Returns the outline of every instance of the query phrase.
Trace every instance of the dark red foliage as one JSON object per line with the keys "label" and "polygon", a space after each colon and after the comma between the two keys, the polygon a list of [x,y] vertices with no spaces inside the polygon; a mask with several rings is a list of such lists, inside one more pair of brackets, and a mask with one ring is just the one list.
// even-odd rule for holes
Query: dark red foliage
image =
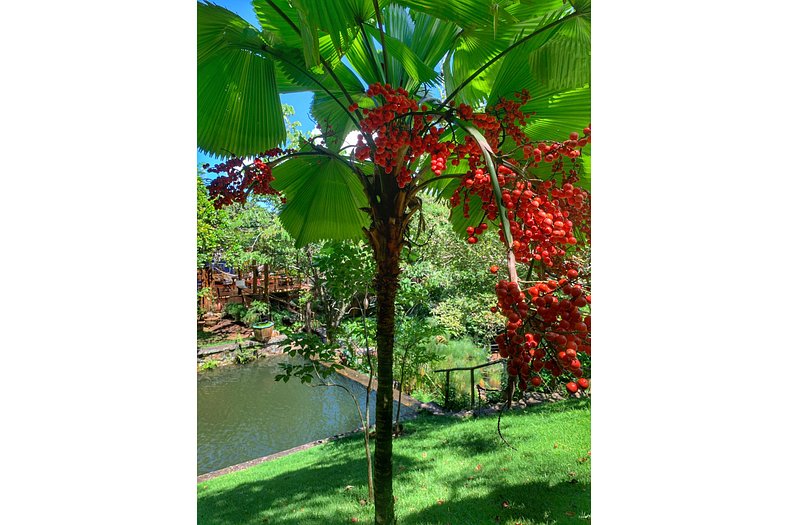
{"label": "dark red foliage", "polygon": [[[218,208],[228,205],[234,202],[244,202],[250,193],[254,193],[258,195],[279,195],[280,193],[271,187],[270,183],[274,180],[271,168],[268,162],[272,159],[287,154],[293,153],[293,150],[283,150],[279,148],[273,148],[250,160],[239,157],[232,157],[225,162],[213,166],[205,165],[209,173],[220,174],[208,184],[209,195],[214,199],[214,205]],[[284,197],[281,202],[285,202]]]}

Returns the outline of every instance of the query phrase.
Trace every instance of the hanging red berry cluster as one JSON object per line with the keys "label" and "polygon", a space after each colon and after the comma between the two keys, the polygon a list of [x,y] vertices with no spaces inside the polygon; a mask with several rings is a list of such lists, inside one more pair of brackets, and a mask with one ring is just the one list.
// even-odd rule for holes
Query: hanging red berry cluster
{"label": "hanging red berry cluster", "polygon": [[[499,166],[497,177],[513,240],[511,247],[518,262],[527,262],[534,259],[543,261],[547,266],[551,266],[566,253],[564,246],[578,244],[573,228],[578,227],[586,236],[590,236],[590,200],[588,192],[574,185],[578,181],[577,171],[574,165],[567,173],[561,156],[565,153],[570,154],[576,150],[568,150],[560,146],[555,149],[559,160],[552,159],[548,162],[555,162],[553,176],[563,178],[564,183],[557,187],[553,180],[542,181],[537,179],[523,180],[511,169],[503,165]],[[452,195],[451,204],[455,208],[462,200],[464,216],[468,216],[468,196],[479,195],[487,220],[494,221],[499,217],[499,209],[493,195],[490,177],[485,168],[480,166],[476,154],[470,154],[469,164],[477,166],[473,171],[468,171],[463,182]],[[476,235],[482,232],[469,230],[468,243],[476,243]],[[504,233],[501,225],[499,235],[503,241]],[[570,162],[576,162],[576,154]]]}
{"label": "hanging red berry cluster", "polygon": [[528,288],[526,293],[522,292],[516,282],[500,281],[495,288],[499,303],[490,310],[499,311],[507,320],[506,330],[495,338],[501,357],[508,358],[508,372],[510,376],[519,378],[519,386],[524,391],[529,385],[540,386],[542,381],[539,373],[544,369],[557,378],[567,373],[576,378],[566,383],[567,390],[572,393],[588,387],[589,383],[584,372],[580,354],[591,355],[591,317],[582,310],[590,303],[591,297],[577,281],[578,271],[571,269],[567,272],[568,278],[540,282]]}
{"label": "hanging red berry cluster", "polygon": [[[471,122],[482,132],[494,155],[501,155],[508,160],[508,165],[499,164],[496,175],[501,192],[501,204],[509,222],[512,239],[510,247],[516,262],[540,261],[544,268],[565,277],[535,283],[523,293],[517,282],[501,280],[496,287],[498,302],[490,311],[500,313],[507,319],[506,330],[497,336],[501,357],[508,358],[508,374],[518,378],[521,390],[542,385],[541,370],[547,370],[555,377],[566,375],[572,379],[565,384],[570,393],[586,389],[590,384],[583,369],[590,361],[579,354],[590,356],[590,316],[587,312],[591,297],[578,281],[579,274],[573,263],[565,261],[567,247],[578,243],[577,232],[582,232],[586,242],[590,242],[590,195],[578,185],[578,161],[583,147],[590,143],[591,127],[584,128],[582,139],[577,132],[570,133],[567,140],[558,142],[532,142],[523,130],[531,114],[522,109],[531,97],[524,91],[516,95],[516,100],[502,100],[483,114],[473,112],[469,105],[459,104],[457,115],[460,119]],[[481,198],[485,219],[477,227],[467,227],[468,243],[475,244],[486,229],[487,221],[499,221],[498,233],[501,242],[505,242],[499,207],[494,196],[491,178],[478,143],[466,136],[464,143],[456,148],[452,164],[457,165],[466,158],[469,168],[451,200],[453,208],[463,202],[463,215],[468,217],[470,194]],[[536,168],[541,163],[550,163],[551,181],[525,177],[530,168]],[[506,154],[500,150],[507,139],[511,139],[513,146]],[[490,271],[498,273],[495,265]]]}
{"label": "hanging red berry cluster", "polygon": [[[283,150],[279,148],[273,148],[259,155],[250,162],[241,157],[232,157],[225,162],[217,164],[211,167],[208,163],[203,166],[210,173],[221,174],[210,182],[207,188],[210,196],[214,199],[214,206],[220,208],[235,202],[244,202],[250,192],[259,195],[279,195],[280,193],[271,187],[270,183],[274,180],[271,168],[264,159],[270,160],[283,155],[293,153],[294,150]],[[283,196],[281,199],[284,204],[286,200]]]}
{"label": "hanging red berry cluster", "polygon": [[[446,167],[446,158],[451,154],[455,143],[439,141],[444,128],[432,125],[433,115],[426,113],[429,107],[423,104],[420,108],[417,102],[410,98],[406,89],[375,83],[370,86],[366,93],[379,104],[375,108],[361,110],[364,116],[359,124],[362,132],[373,136],[375,152],[371,155],[371,148],[366,143],[362,134],[358,134],[355,152],[356,159],[365,160],[372,157],[372,161],[386,172],[395,174],[399,188],[404,188],[413,178],[412,163],[426,153],[431,156],[431,169],[438,177]],[[358,110],[358,105],[354,103],[348,108],[352,111]]]}

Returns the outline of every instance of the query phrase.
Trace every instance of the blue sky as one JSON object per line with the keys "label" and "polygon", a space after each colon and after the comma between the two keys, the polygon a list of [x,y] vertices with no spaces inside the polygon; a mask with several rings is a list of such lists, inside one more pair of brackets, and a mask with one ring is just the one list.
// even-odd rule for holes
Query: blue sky
{"label": "blue sky", "polygon": [[[306,133],[310,132],[315,126],[309,115],[309,108],[311,103],[312,97],[311,93],[280,94],[281,101],[294,107],[295,113],[293,120],[301,122],[301,129]],[[259,29],[260,26],[253,8],[251,0],[213,0],[213,2],[234,12]],[[219,159],[197,151],[197,157],[198,165],[201,166],[205,163],[213,164],[219,162]]]}

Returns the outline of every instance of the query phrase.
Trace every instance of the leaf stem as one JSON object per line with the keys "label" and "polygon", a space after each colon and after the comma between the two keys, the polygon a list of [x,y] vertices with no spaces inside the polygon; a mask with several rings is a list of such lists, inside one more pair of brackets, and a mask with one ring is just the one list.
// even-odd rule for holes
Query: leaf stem
{"label": "leaf stem", "polygon": [[380,34],[383,58],[384,76],[386,81],[390,83],[389,75],[388,60],[388,56],[385,43],[385,37],[380,9],[379,5],[378,0],[372,0],[375,8],[376,18]]}

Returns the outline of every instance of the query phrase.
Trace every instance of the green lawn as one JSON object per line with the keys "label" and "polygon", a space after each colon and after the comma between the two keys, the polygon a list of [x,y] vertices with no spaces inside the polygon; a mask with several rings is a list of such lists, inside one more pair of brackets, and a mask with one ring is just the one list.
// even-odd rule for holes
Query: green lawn
{"label": "green lawn", "polygon": [[[588,401],[575,399],[505,414],[501,426],[504,436],[517,450],[512,450],[502,443],[496,432],[497,417],[486,417],[461,421],[453,417],[425,416],[405,424],[408,434],[394,441],[394,456],[396,508],[399,525],[434,524],[489,524],[494,525],[577,524],[590,522],[590,407]],[[201,525],[270,524],[300,525],[318,524],[373,523],[372,502],[367,502],[366,473],[362,438],[353,436],[198,484],[198,521]]]}

